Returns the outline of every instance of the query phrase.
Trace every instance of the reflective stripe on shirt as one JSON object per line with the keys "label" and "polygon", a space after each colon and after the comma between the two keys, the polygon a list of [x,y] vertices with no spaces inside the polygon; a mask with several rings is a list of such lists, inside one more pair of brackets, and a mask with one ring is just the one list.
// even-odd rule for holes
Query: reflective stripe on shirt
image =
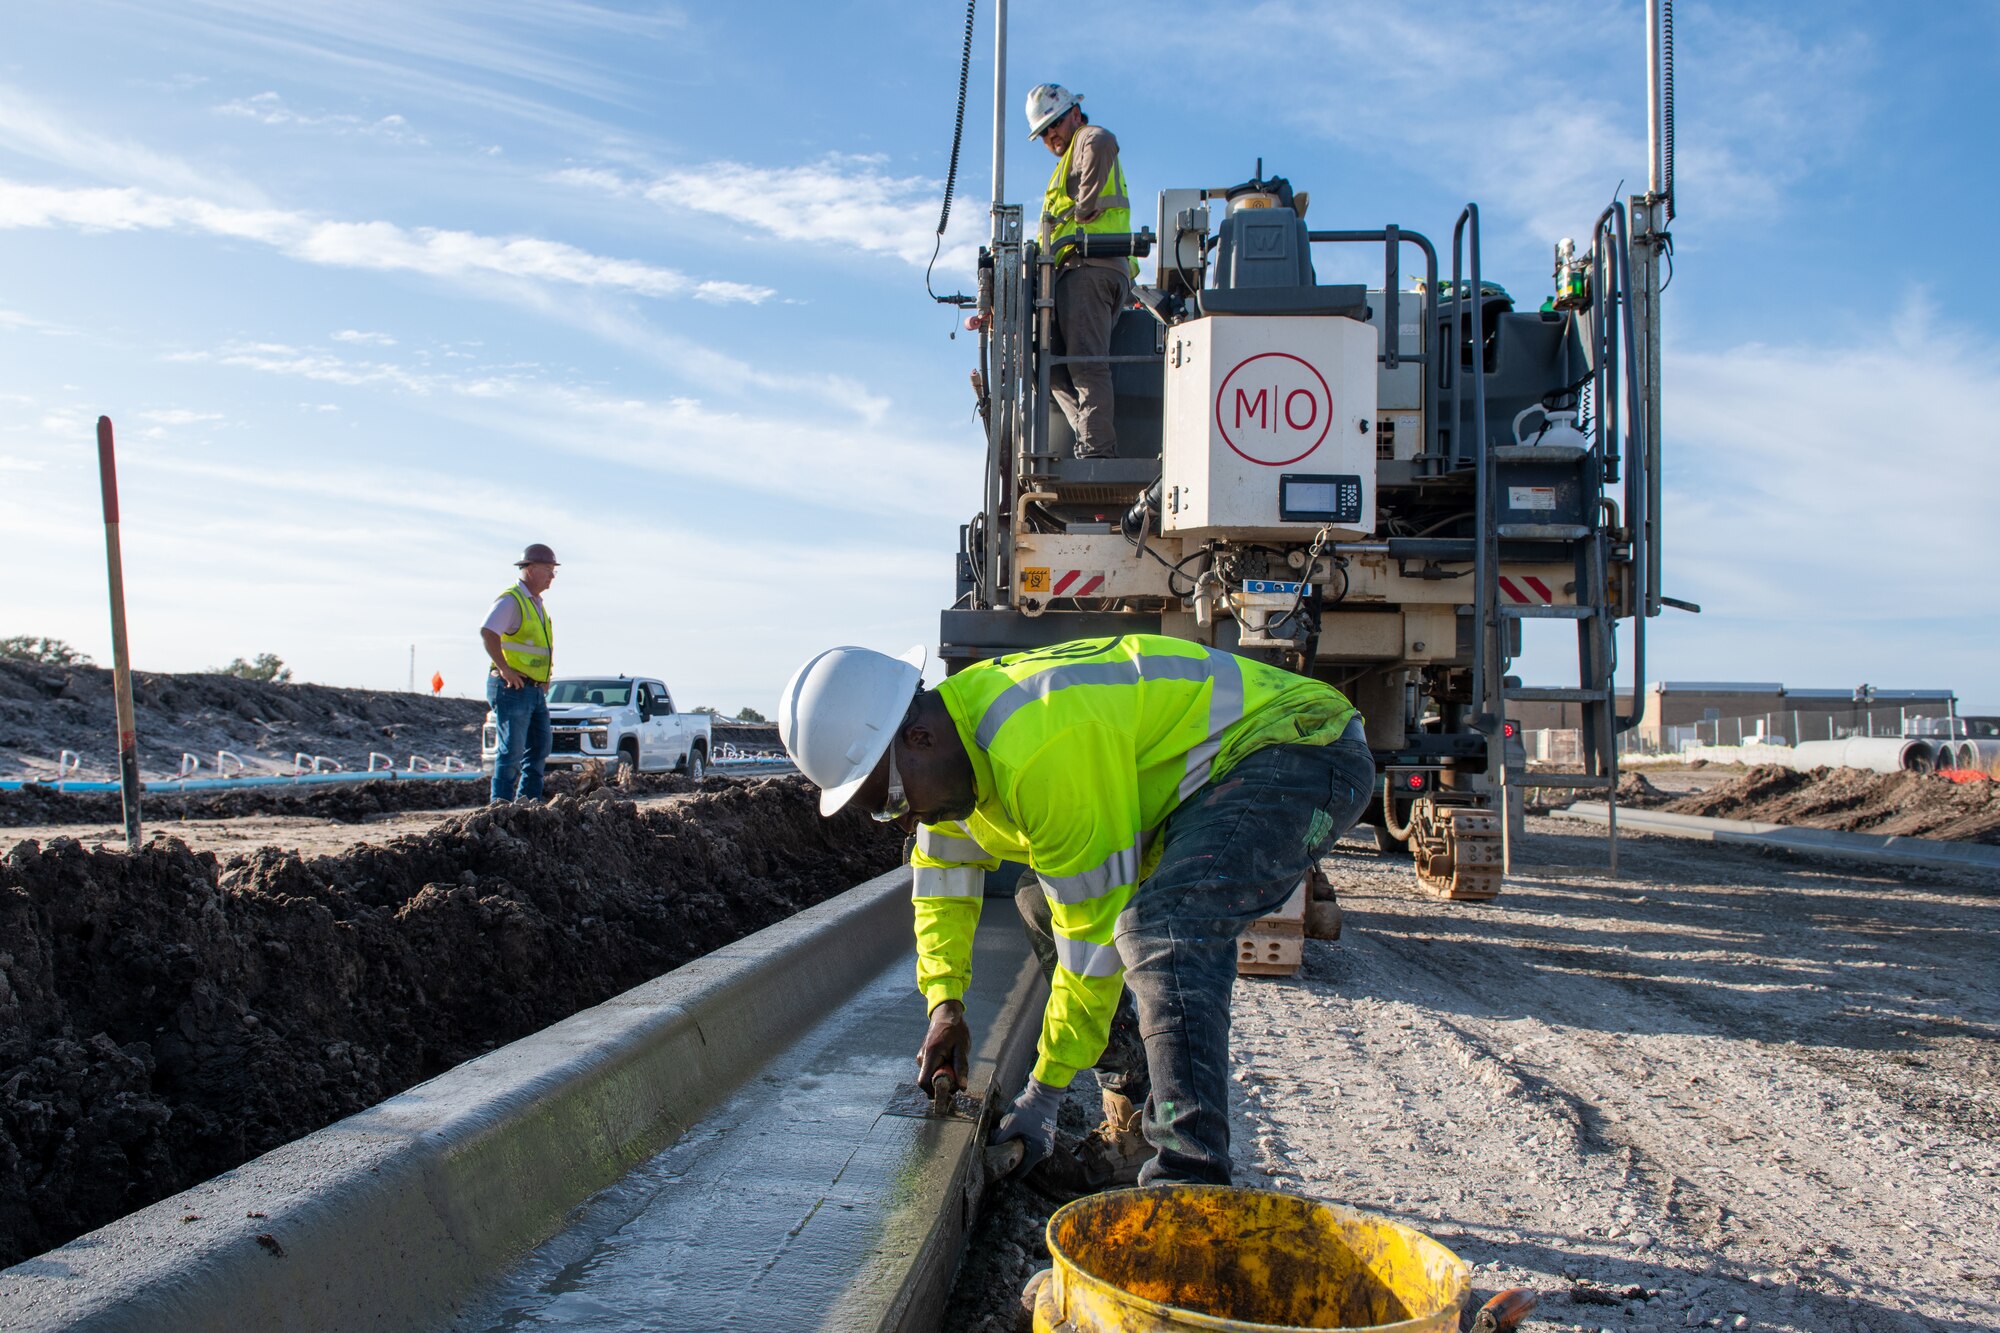
{"label": "reflective stripe on shirt", "polygon": [[1117,975],[1123,968],[1122,959],[1113,944],[1097,944],[1056,935],[1053,940],[1059,965],[1064,969],[1078,976],[1104,978]]}
{"label": "reflective stripe on shirt", "polygon": [[941,897],[980,897],[983,893],[985,871],[977,867],[959,866],[941,868],[918,865],[912,867],[912,898]]}

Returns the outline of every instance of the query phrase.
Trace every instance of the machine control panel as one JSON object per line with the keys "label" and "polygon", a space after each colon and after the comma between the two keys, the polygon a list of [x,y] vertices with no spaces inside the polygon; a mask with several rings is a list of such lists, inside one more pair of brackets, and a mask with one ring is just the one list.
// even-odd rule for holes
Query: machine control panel
{"label": "machine control panel", "polygon": [[1360,524],[1362,516],[1363,491],[1361,476],[1348,474],[1312,474],[1286,473],[1279,477],[1279,516],[1285,522],[1307,522],[1348,525]]}

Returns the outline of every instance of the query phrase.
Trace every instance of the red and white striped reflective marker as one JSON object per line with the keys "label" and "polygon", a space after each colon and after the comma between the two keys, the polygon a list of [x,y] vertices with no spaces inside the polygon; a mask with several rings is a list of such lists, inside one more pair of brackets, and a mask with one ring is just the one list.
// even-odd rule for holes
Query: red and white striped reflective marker
{"label": "red and white striped reflective marker", "polygon": [[1100,571],[1077,569],[1056,570],[1050,595],[1078,597],[1092,595],[1105,583],[1105,575]]}
{"label": "red and white striped reflective marker", "polygon": [[1517,582],[1511,578],[1502,575],[1498,580],[1499,589],[1512,603],[1553,605],[1553,592],[1541,579],[1525,575]]}

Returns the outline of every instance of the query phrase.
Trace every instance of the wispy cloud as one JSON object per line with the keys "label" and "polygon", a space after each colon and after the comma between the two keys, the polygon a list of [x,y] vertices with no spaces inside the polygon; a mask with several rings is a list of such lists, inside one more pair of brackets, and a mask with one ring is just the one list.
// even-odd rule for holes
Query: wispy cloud
{"label": "wispy cloud", "polygon": [[[1183,55],[1223,66],[1253,67],[1277,50],[1288,53],[1287,78],[1235,87],[1234,98],[1361,155],[1416,171],[1459,196],[1477,200],[1541,242],[1586,228],[1623,179],[1628,192],[1644,189],[1646,166],[1643,11],[1636,5],[1605,6],[1598,0],[1447,0],[1422,7],[1269,0],[1234,10],[1228,24],[1215,25],[1189,3],[1172,3],[1153,31],[1164,55]],[[1866,40],[1819,23],[1816,10],[1802,9],[1790,24],[1703,5],[1684,5],[1677,14],[1683,50],[1700,50],[1701,60],[1681,62],[1681,195],[1699,197],[1704,216],[1722,220],[1769,214],[1793,185],[1837,152],[1868,105],[1860,76],[1872,56]],[[1529,81],[1510,86],[1509,70]]]}
{"label": "wispy cloud", "polygon": [[331,336],[336,341],[346,343],[386,347],[397,345],[397,339],[385,333],[350,329],[335,331]]}
{"label": "wispy cloud", "polygon": [[157,425],[168,426],[182,426],[224,420],[224,414],[216,412],[200,412],[187,409],[156,409],[139,412],[140,419]]}
{"label": "wispy cloud", "polygon": [[75,332],[67,327],[52,323],[18,311],[0,308],[0,331],[32,332],[46,336],[70,336]]}
{"label": "wispy cloud", "polygon": [[771,289],[738,282],[698,278],[641,261],[601,256],[564,243],[532,237],[499,237],[431,227],[408,228],[386,221],[347,222],[316,218],[296,210],[234,208],[197,197],[163,195],[136,188],[61,188],[0,180],[0,227],[66,227],[106,231],[159,230],[197,233],[262,243],[305,262],[348,268],[411,272],[442,279],[497,278],[622,291],[650,297],[688,297],[711,302],[761,302],[775,294]]}
{"label": "wispy cloud", "polygon": [[253,121],[268,126],[316,129],[339,134],[355,134],[380,138],[392,142],[422,146],[430,142],[425,136],[415,131],[404,116],[395,113],[373,118],[334,112],[306,113],[291,109],[279,93],[268,91],[219,104],[213,108],[219,114]]}
{"label": "wispy cloud", "polygon": [[171,192],[184,192],[222,198],[239,207],[263,203],[261,193],[222,168],[197,165],[127,140],[102,135],[84,128],[15,87],[0,85],[0,151],[37,161],[69,173]]}
{"label": "wispy cloud", "polygon": [[[942,200],[943,181],[922,176],[899,176],[888,171],[880,157],[832,154],[808,164],[765,167],[728,160],[678,168],[645,179],[599,167],[577,167],[554,173],[549,179],[570,186],[645,199],[665,209],[705,213],[795,243],[828,246],[893,257],[920,268],[930,262],[937,242],[936,221]],[[942,269],[969,268],[975,259],[976,210],[957,209],[938,262]]]}
{"label": "wispy cloud", "polygon": [[[1748,344],[1714,351],[1670,346],[1667,380],[1669,580],[1718,615],[1811,623],[1897,622],[1938,601],[1939,582],[1950,568],[1985,569],[2000,561],[2000,536],[1991,519],[2000,509],[2000,473],[1992,466],[1990,433],[1971,428],[2000,394],[2000,343],[1989,333],[1951,325],[1913,297],[1889,334],[1835,345]],[[1990,579],[1952,579],[1952,613],[1967,625],[2000,621],[2000,590]]]}
{"label": "wispy cloud", "polygon": [[876,413],[851,423],[767,409],[740,412],[690,397],[647,398],[552,381],[530,370],[499,367],[459,370],[346,357],[320,349],[261,342],[169,354],[174,362],[211,364],[360,390],[406,394],[426,400],[432,410],[488,431],[559,450],[568,456],[605,459],[676,478],[697,478],[747,492],[807,502],[817,508],[885,515],[936,509],[941,499],[976,503],[977,467],[970,437],[962,451],[933,442],[927,435],[903,432]]}

